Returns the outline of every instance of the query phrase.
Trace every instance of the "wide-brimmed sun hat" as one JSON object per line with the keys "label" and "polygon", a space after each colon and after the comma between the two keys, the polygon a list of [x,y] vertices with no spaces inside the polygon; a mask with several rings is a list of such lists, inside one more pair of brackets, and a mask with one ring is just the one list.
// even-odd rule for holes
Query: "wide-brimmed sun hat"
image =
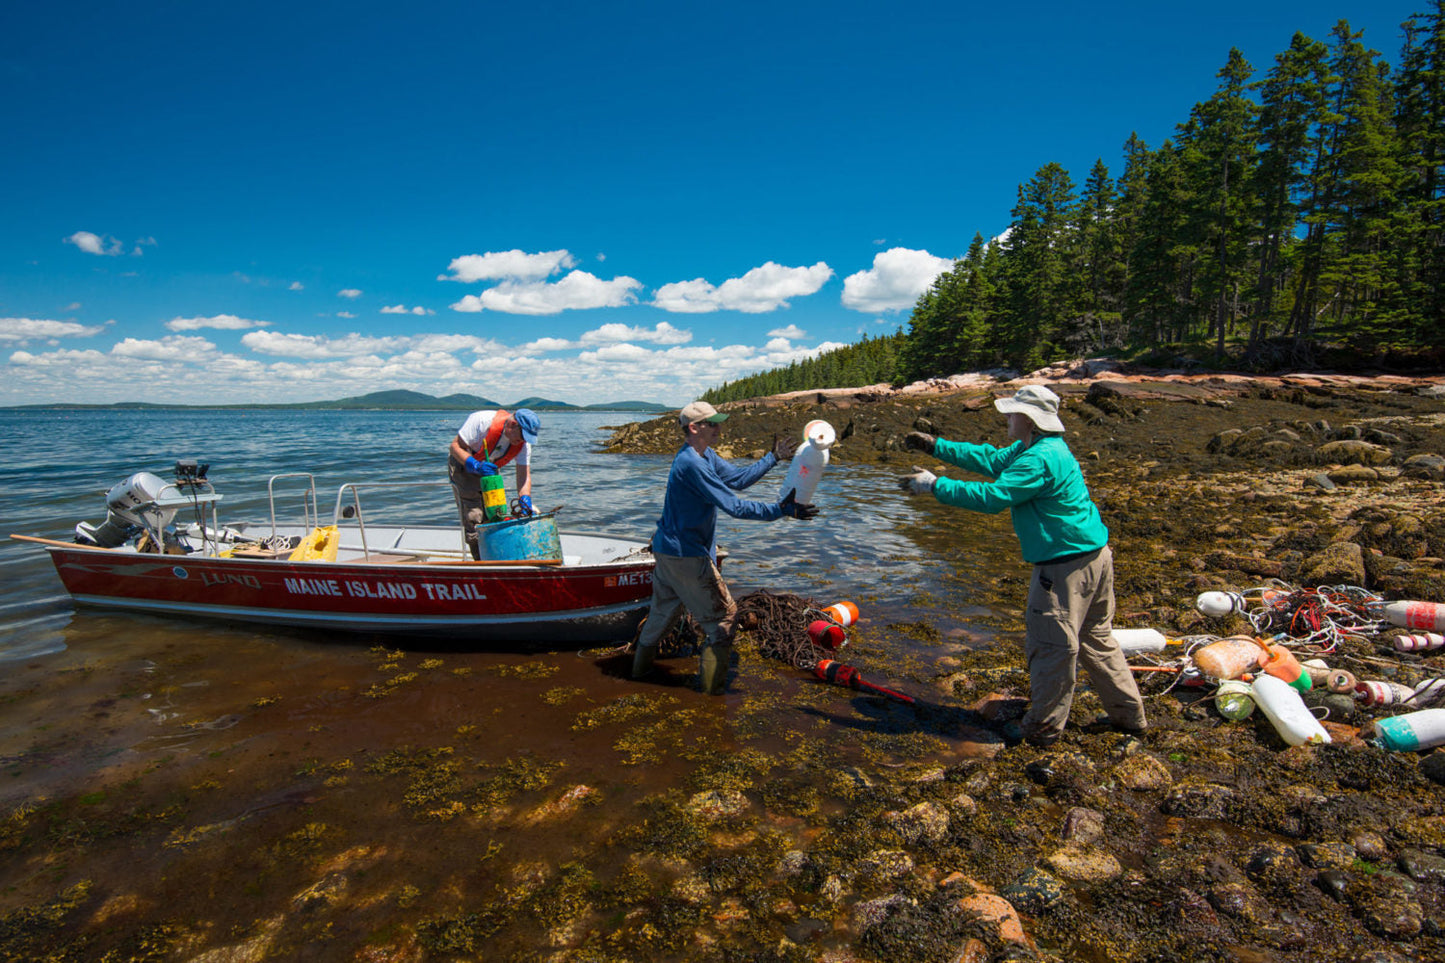
{"label": "wide-brimmed sun hat", "polygon": [[995,407],[1004,414],[1021,413],[1029,417],[1041,431],[1061,433],[1066,430],[1058,415],[1061,399],[1049,389],[1041,385],[1028,385],[1019,389],[1012,397],[995,399]]}
{"label": "wide-brimmed sun hat", "polygon": [[684,427],[701,422],[719,423],[727,419],[729,415],[720,413],[711,405],[702,401],[695,401],[682,408],[679,415],[680,425]]}

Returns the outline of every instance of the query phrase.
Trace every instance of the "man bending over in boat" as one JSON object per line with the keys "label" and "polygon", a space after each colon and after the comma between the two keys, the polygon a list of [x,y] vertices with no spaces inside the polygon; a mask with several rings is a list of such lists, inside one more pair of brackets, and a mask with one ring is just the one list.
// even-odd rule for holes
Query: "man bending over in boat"
{"label": "man bending over in boat", "polygon": [[785,515],[809,520],[818,513],[814,506],[797,502],[793,490],[777,503],[746,501],[733,493],[750,487],[781,460],[792,457],[797,441],[786,437],[775,441],[773,450],[743,469],[728,464],[712,448],[728,415],[717,412],[709,403],[694,401],[681,410],[679,420],[685,443],[675,458],[669,474],[662,513],[652,544],[655,563],[649,614],[638,636],[631,676],[639,679],[651,670],[660,643],[686,608],[703,629],[705,638],[699,665],[701,691],[718,696],[724,692],[738,610],[717,568],[715,538],[717,510],[736,518],[772,521]]}
{"label": "man bending over in boat", "polygon": [[476,526],[485,521],[486,515],[480,481],[481,477],[499,474],[501,467],[515,461],[518,501],[524,513],[535,514],[531,500],[530,456],[540,427],[540,420],[532,410],[523,408],[511,413],[504,410],[486,410],[474,412],[467,418],[450,444],[448,464],[448,473],[462,520],[467,544],[474,559],[480,558]]}

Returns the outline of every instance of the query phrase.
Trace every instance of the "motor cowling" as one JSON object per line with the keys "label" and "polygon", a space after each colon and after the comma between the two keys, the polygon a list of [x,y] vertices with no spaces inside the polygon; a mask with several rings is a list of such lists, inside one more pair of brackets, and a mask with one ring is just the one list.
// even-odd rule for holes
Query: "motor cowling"
{"label": "motor cowling", "polygon": [[112,548],[123,544],[137,533],[147,522],[159,530],[173,522],[177,510],[173,508],[158,508],[155,503],[169,483],[150,472],[138,472],[112,487],[106,494],[107,519],[100,527],[81,522],[76,528],[77,541]]}

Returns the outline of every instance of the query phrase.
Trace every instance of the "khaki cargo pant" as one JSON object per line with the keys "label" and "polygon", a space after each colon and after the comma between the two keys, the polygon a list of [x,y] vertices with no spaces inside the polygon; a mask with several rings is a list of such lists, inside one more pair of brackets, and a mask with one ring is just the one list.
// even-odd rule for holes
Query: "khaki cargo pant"
{"label": "khaki cargo pant", "polygon": [[453,489],[468,548],[474,559],[479,556],[477,526],[485,522],[485,506],[480,488],[480,476],[467,472],[464,467],[448,455],[448,477]]}
{"label": "khaki cargo pant", "polygon": [[1078,667],[1083,666],[1111,721],[1122,728],[1141,729],[1146,726],[1144,705],[1124,654],[1110,636],[1115,605],[1112,551],[1107,545],[1097,552],[1054,564],[1035,565],[1027,602],[1025,651],[1030,677],[1031,704],[1020,725],[1027,739],[1037,744],[1049,744],[1064,731],[1073,699]]}
{"label": "khaki cargo pant", "polygon": [[728,658],[736,631],[737,607],[717,567],[710,558],[656,555],[649,612],[636,643],[637,650],[650,650],[649,660],[665,635],[672,629],[685,608],[703,630],[705,638],[703,651],[700,655],[700,669],[704,691],[719,695],[725,684]]}

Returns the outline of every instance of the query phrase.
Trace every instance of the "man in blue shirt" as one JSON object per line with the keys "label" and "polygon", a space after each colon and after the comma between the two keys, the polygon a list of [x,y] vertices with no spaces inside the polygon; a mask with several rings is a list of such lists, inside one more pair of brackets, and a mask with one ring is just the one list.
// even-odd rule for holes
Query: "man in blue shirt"
{"label": "man in blue shirt", "polygon": [[662,512],[652,544],[655,562],[650,610],[637,639],[632,674],[637,679],[651,671],[661,641],[686,608],[704,631],[705,639],[700,658],[701,691],[714,695],[723,694],[734,635],[737,609],[717,566],[715,538],[717,511],[721,510],[734,518],[773,521],[785,515],[808,520],[818,514],[815,506],[797,503],[791,490],[777,503],[746,501],[734,494],[754,484],[782,459],[791,457],[797,442],[787,437],[776,441],[773,450],[746,468],[733,467],[712,449],[728,416],[698,400],[682,408],[678,419],[686,441],[671,465]]}
{"label": "man in blue shirt", "polygon": [[912,494],[932,493],[939,502],[991,515],[1008,508],[1025,560],[1034,565],[1027,602],[1025,652],[1030,674],[1031,704],[1020,725],[1030,744],[1048,747],[1059,739],[1067,722],[1079,665],[1088,674],[1110,720],[1118,728],[1135,733],[1146,727],[1143,703],[1125,657],[1110,635],[1115,605],[1112,557],[1107,529],[1090,497],[1080,467],[1063,439],[1058,396],[1042,385],[1027,385],[1010,398],[995,399],[996,408],[1007,415],[1011,445],[1005,448],[947,441],[916,431],[905,437],[906,446],[928,452],[940,460],[990,478],[986,483],[940,478],[920,467],[900,482]]}

